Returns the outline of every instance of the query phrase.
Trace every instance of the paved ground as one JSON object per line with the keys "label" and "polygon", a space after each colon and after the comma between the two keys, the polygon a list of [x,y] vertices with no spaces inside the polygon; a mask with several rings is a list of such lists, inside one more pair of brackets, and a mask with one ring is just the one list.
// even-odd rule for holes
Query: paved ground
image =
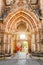
{"label": "paved ground", "polygon": [[22,53],[18,54],[14,57],[12,57],[12,59],[0,60],[0,65],[43,65],[43,60],[37,59],[33,59],[29,56],[26,57],[24,53],[20,54]]}

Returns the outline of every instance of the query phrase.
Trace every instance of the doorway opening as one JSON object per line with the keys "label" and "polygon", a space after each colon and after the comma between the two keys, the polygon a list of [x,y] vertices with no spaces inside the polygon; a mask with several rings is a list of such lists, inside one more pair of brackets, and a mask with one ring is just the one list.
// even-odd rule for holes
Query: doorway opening
{"label": "doorway opening", "polygon": [[20,34],[22,33],[16,35],[16,39],[14,44],[15,46],[14,45],[15,49],[13,49],[17,51],[15,52],[21,52],[22,53],[23,52],[27,54],[27,53],[31,53],[31,43],[29,42],[31,42],[30,38],[28,34]]}

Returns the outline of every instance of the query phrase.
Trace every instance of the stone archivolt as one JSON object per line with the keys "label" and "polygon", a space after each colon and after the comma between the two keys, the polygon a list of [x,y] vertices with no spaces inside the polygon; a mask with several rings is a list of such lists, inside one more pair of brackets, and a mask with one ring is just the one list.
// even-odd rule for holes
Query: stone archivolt
{"label": "stone archivolt", "polygon": [[32,24],[34,30],[36,28],[37,31],[39,27],[40,29],[41,27],[41,23],[40,22],[35,15],[35,14],[29,11],[27,11],[23,9],[20,9],[15,12],[10,13],[7,17],[4,22],[7,29],[8,26],[8,29],[13,27],[11,26],[19,20],[25,20],[26,21],[27,20],[29,24],[29,20],[31,24],[30,25]]}

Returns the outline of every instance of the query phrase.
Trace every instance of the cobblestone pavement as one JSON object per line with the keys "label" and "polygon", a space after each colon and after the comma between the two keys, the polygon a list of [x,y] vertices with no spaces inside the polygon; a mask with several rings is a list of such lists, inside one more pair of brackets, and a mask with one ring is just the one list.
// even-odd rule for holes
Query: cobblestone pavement
{"label": "cobblestone pavement", "polygon": [[43,65],[43,60],[38,59],[34,59],[29,56],[27,57],[29,58],[25,57],[25,53],[24,55],[22,54],[21,53],[21,57],[17,56],[17,54],[14,58],[14,55],[11,59],[1,60],[0,61],[0,65]]}

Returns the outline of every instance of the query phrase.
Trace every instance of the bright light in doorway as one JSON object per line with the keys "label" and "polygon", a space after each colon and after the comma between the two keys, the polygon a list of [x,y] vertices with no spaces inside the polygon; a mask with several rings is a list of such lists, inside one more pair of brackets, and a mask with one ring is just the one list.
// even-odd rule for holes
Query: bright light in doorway
{"label": "bright light in doorway", "polygon": [[20,39],[26,39],[26,38],[25,34],[20,34]]}

